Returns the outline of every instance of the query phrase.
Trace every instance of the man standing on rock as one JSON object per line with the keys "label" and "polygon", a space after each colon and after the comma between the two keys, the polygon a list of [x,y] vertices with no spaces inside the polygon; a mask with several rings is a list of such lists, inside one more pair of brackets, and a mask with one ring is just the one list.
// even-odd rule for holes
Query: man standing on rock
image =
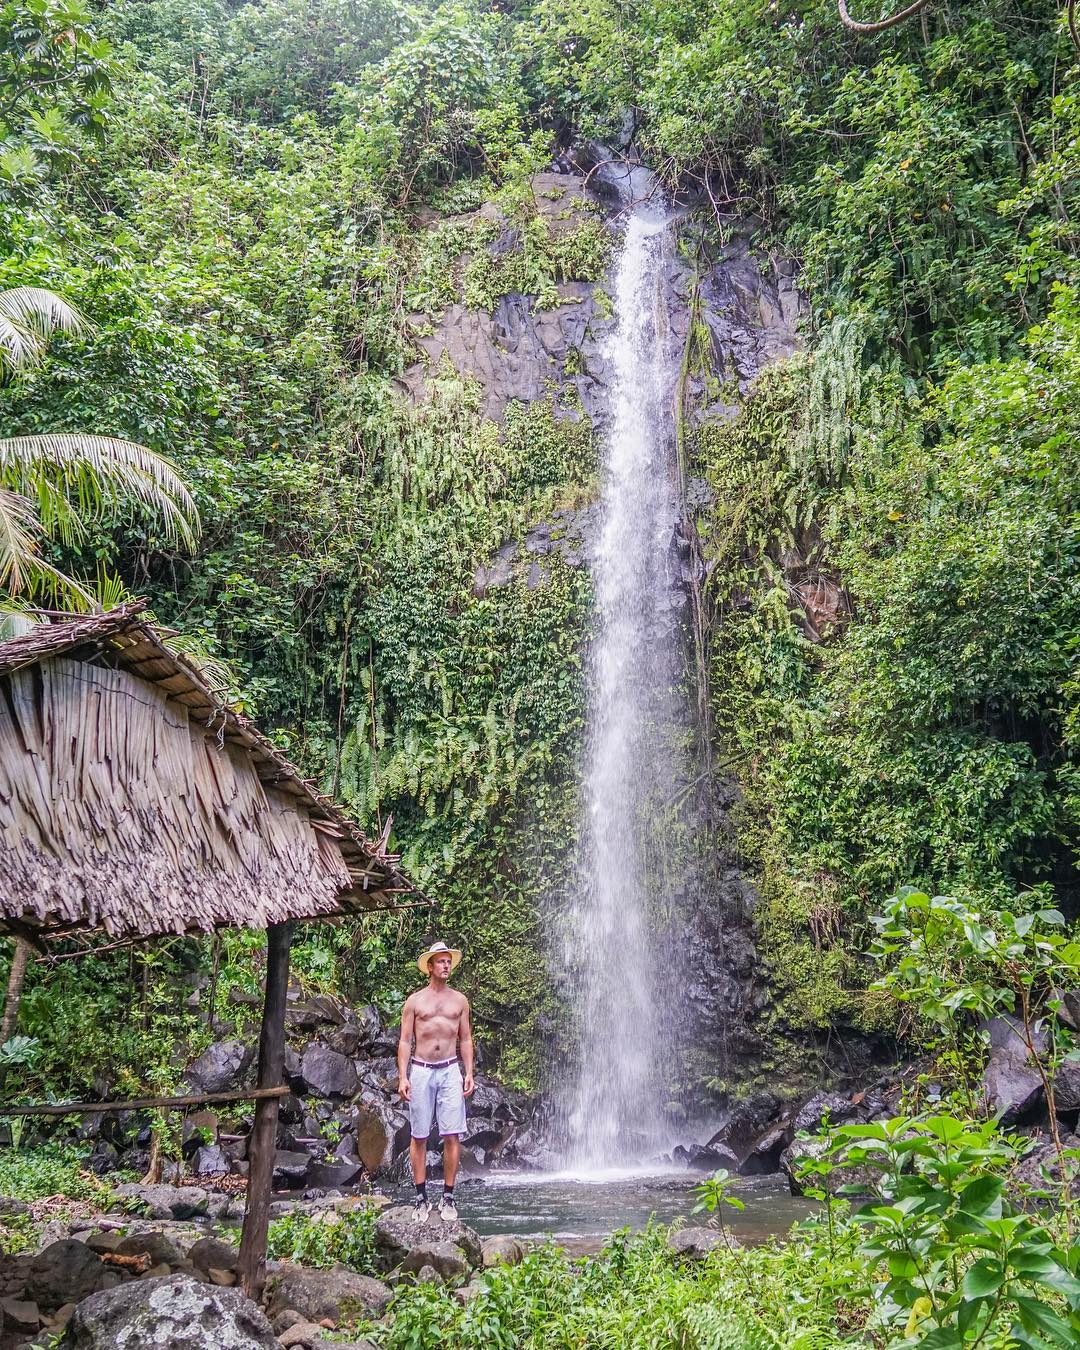
{"label": "man standing on rock", "polygon": [[460,1140],[466,1129],[464,1097],[474,1091],[472,1032],[468,999],[448,986],[449,977],[460,961],[462,952],[437,941],[417,959],[418,968],[428,977],[428,985],[409,996],[403,1008],[397,1059],[400,1095],[409,1103],[411,1126],[410,1159],[416,1191],[415,1221],[425,1223],[432,1212],[426,1190],[426,1150],[434,1116],[444,1145],[444,1187],[438,1216],[448,1222],[458,1219],[454,1196],[454,1186],[460,1155]]}

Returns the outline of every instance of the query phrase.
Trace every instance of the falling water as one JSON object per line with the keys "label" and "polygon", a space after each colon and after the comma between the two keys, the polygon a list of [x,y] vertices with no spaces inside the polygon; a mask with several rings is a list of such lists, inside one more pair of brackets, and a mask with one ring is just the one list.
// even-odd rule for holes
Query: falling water
{"label": "falling water", "polygon": [[604,469],[601,537],[593,565],[596,617],[591,663],[591,698],[584,789],[581,879],[568,927],[568,959],[579,1021],[581,1058],[563,1101],[567,1164],[586,1172],[649,1159],[665,1143],[662,1107],[668,1050],[664,1005],[671,995],[661,987],[663,940],[657,930],[654,882],[647,850],[650,804],[670,779],[671,698],[677,625],[671,623],[671,545],[676,526],[671,405],[674,371],[667,345],[668,319],[663,310],[661,285],[671,243],[668,210],[641,198],[652,186],[645,171],[634,169],[619,184],[628,207],[624,241],[614,281],[615,326],[608,351],[612,371],[610,421]]}

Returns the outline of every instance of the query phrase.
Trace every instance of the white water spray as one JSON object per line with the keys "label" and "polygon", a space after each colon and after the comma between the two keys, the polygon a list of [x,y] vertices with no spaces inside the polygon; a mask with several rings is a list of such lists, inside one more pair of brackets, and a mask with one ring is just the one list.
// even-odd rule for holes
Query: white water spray
{"label": "white water spray", "polygon": [[581,879],[567,927],[567,958],[580,1025],[580,1061],[563,1097],[567,1165],[586,1173],[648,1160],[667,1143],[662,1110],[668,1047],[666,1003],[671,997],[661,978],[663,942],[656,930],[654,877],[646,847],[651,802],[671,784],[670,737],[677,624],[672,623],[671,545],[677,522],[671,394],[674,376],[661,285],[671,240],[670,217],[664,208],[642,201],[645,170],[632,170],[620,187],[640,200],[631,206],[614,286],[615,330],[607,350],[612,369],[611,418],[604,469],[602,533],[594,564],[596,627],[592,650],[589,731],[584,788]]}

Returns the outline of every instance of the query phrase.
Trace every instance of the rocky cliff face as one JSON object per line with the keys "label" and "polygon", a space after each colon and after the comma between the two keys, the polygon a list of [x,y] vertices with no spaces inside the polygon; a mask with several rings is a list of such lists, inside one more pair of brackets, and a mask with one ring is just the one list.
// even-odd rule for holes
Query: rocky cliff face
{"label": "rocky cliff face", "polygon": [[[411,315],[416,359],[404,372],[403,384],[414,401],[426,401],[431,383],[447,365],[482,386],[486,416],[501,423],[514,404],[547,400],[556,418],[588,419],[598,438],[605,433],[613,377],[605,346],[613,322],[607,276],[597,281],[562,280],[534,295],[519,291],[488,297],[489,304],[465,304],[468,286],[461,280],[477,267],[477,246],[499,263],[524,246],[520,229],[490,203],[452,222],[458,238],[476,242],[453,262],[456,299],[436,311]],[[763,1050],[753,1026],[768,999],[752,940],[753,887],[739,869],[726,817],[735,791],[731,782],[713,783],[696,765],[694,782],[673,785],[673,796],[680,798],[675,892],[684,923],[672,956],[683,990],[682,1035],[689,1052],[673,1086],[684,1110],[701,1082],[745,1077]],[[732,416],[763,366],[790,355],[797,348],[800,302],[792,263],[773,261],[755,249],[756,221],[726,222],[723,246],[690,204],[678,218],[678,246],[658,288],[657,305],[669,324],[671,351],[684,354],[693,345],[695,361],[684,361],[678,388],[671,390],[688,428]],[[554,557],[572,567],[588,567],[600,526],[598,505],[586,501],[557,511],[502,547],[476,570],[473,589],[478,596],[516,582],[533,589],[545,585]],[[584,171],[540,174],[531,183],[536,212],[549,238],[565,242],[585,217],[604,219],[615,254],[620,228],[617,204],[587,164]],[[685,630],[690,651],[690,600],[703,572],[690,533],[694,511],[709,509],[703,483],[683,483],[683,525],[667,543],[677,564],[663,610]],[[429,230],[445,230],[448,222],[430,219]],[[687,683],[693,683],[693,660],[687,659]]]}

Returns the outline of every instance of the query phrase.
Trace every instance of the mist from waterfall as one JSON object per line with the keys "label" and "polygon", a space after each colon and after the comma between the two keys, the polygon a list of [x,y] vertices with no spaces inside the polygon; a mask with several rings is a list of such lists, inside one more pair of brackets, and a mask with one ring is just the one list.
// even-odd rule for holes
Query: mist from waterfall
{"label": "mist from waterfall", "polygon": [[601,538],[594,558],[595,626],[591,651],[589,725],[584,772],[579,881],[565,926],[565,957],[579,1032],[580,1060],[569,1076],[560,1101],[566,1165],[583,1173],[649,1160],[668,1142],[664,1124],[665,1068],[671,1062],[669,993],[662,980],[666,942],[659,928],[648,835],[652,811],[671,786],[671,738],[678,624],[671,621],[672,543],[677,521],[672,404],[675,370],[668,342],[669,322],[662,303],[664,270],[673,245],[669,210],[648,200],[655,185],[644,169],[630,169],[618,184],[627,209],[624,241],[614,278],[614,329],[609,345],[611,405],[603,474]]}

